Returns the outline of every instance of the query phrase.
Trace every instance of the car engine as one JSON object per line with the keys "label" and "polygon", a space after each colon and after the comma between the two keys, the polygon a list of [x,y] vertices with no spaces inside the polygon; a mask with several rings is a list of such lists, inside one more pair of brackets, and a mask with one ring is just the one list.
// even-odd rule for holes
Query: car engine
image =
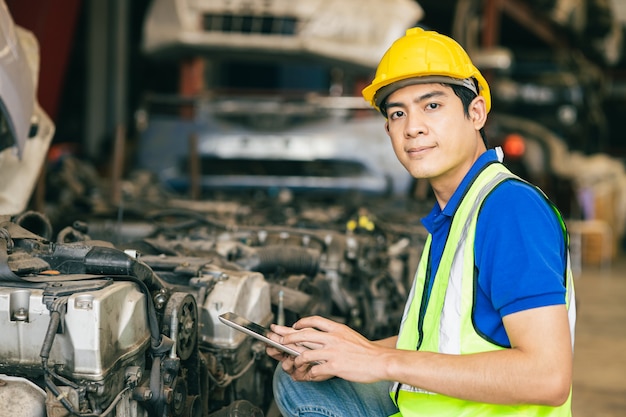
{"label": "car engine", "polygon": [[[264,353],[264,347],[218,322],[217,315],[230,310],[266,325],[272,320],[269,285],[260,273],[241,270],[230,270],[211,258],[159,261],[160,267],[181,266],[177,271],[160,275],[137,256],[100,242],[85,241],[62,244],[46,241],[14,223],[3,223],[2,228],[0,307],[3,316],[0,326],[4,335],[0,350],[2,354],[0,403],[16,409],[9,415],[50,416],[78,415],[155,416],[202,416],[244,397],[260,406],[267,402],[267,380],[274,368]],[[24,404],[32,408],[25,413]]]}
{"label": "car engine", "polygon": [[[258,226],[239,224],[176,207],[147,213],[141,229],[151,231],[143,236],[118,234],[108,241],[106,227],[95,219],[90,223],[78,222],[61,230],[54,240],[48,235],[52,227],[45,215],[33,212],[0,223],[0,328],[5,336],[0,347],[0,403],[17,416],[179,416],[264,415],[272,403],[271,380],[276,363],[265,354],[265,345],[220,323],[217,317],[228,310],[264,325],[278,321],[289,325],[303,315],[318,314],[343,322],[371,338],[391,336],[397,330],[409,284],[406,273],[414,268],[423,243],[422,229],[395,228],[362,209],[355,216],[333,218],[325,227],[305,228],[305,216],[311,216],[311,209],[298,213],[292,208],[286,225]],[[137,229],[123,224],[117,231]],[[256,215],[271,216],[258,209]]]}

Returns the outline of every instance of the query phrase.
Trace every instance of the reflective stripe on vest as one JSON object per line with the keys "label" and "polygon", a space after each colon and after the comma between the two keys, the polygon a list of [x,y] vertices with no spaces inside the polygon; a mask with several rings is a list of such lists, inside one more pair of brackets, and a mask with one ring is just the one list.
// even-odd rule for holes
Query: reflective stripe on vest
{"label": "reflective stripe on vest", "polygon": [[[519,179],[507,170],[502,164],[494,163],[485,167],[468,189],[453,217],[450,230],[429,297],[427,291],[431,274],[428,265],[431,238],[429,234],[414,280],[404,313],[397,343],[397,349],[430,351],[451,354],[467,354],[505,349],[481,337],[476,331],[472,322],[474,283],[474,243],[477,219],[483,201],[496,186],[507,179]],[[419,416],[452,416],[456,417],[465,416],[571,416],[571,395],[563,406],[555,407],[528,405],[509,406],[486,404],[462,400],[428,392],[408,385],[395,383],[389,392],[401,411],[399,415],[406,417]],[[568,253],[567,266],[564,276],[566,283],[566,302],[572,333],[572,347],[575,312],[573,282]],[[565,225],[559,213],[546,197],[546,201],[552,206],[561,224],[567,244]]]}

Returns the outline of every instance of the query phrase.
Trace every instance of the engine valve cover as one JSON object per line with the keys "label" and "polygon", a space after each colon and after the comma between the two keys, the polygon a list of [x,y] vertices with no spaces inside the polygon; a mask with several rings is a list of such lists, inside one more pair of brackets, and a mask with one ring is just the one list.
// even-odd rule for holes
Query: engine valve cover
{"label": "engine valve cover", "polygon": [[[62,316],[61,324],[54,339],[48,362],[49,366],[55,365],[62,374],[74,378],[100,382],[117,365],[143,352],[150,339],[146,309],[146,296],[131,282],[113,282],[98,289],[72,293],[72,283],[62,282],[68,297],[66,312]],[[0,287],[0,332],[3,342],[0,346],[0,372],[38,375],[41,371],[41,349],[50,319],[50,313],[44,301],[45,288],[23,286],[25,287]],[[83,284],[77,284],[78,289]]]}

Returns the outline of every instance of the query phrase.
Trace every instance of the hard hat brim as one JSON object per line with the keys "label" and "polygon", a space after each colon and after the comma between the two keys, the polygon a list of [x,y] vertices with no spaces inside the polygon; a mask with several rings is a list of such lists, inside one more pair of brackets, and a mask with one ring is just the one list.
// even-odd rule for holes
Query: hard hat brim
{"label": "hard hat brim", "polygon": [[380,88],[375,94],[373,100],[375,107],[379,108],[392,93],[407,86],[419,84],[430,84],[434,83],[441,84],[449,84],[461,86],[469,89],[477,95],[479,94],[475,81],[471,78],[462,79],[452,78],[454,77],[439,76],[433,75],[435,76],[413,77],[397,81]]}

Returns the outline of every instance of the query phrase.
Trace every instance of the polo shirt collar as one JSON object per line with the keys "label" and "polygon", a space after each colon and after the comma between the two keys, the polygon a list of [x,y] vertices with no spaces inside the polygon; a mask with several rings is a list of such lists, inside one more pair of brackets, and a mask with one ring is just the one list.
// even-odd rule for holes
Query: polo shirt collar
{"label": "polo shirt collar", "polygon": [[463,196],[473,180],[484,167],[489,164],[500,160],[499,155],[496,149],[490,149],[485,152],[477,159],[463,179],[442,211],[437,201],[428,215],[422,219],[422,223],[428,232],[432,234],[438,223],[446,219],[440,217],[441,214],[449,219],[455,212]]}

